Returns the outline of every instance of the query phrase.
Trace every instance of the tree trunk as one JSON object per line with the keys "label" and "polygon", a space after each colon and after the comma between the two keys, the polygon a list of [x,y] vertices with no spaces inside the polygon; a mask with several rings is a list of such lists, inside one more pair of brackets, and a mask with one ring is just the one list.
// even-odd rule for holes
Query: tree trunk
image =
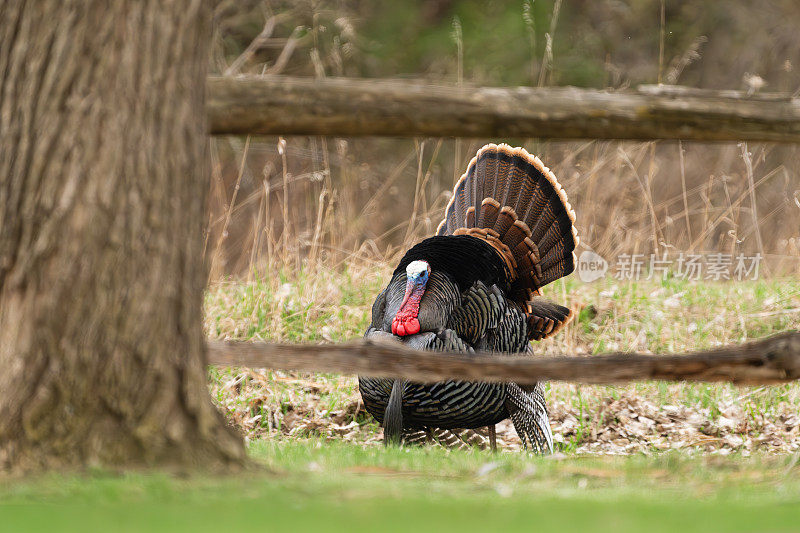
{"label": "tree trunk", "polygon": [[92,466],[128,467],[158,465],[225,467],[245,461],[243,443],[214,407],[206,391],[206,355],[202,330],[202,225],[207,176],[204,106],[210,11],[205,1],[103,0],[0,1],[0,469],[22,470]]}

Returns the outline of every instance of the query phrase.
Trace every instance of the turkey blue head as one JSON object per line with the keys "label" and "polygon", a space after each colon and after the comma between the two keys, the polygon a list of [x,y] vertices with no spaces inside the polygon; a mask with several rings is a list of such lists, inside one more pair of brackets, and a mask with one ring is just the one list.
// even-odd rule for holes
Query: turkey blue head
{"label": "turkey blue head", "polygon": [[405,294],[399,309],[392,320],[392,333],[399,336],[414,335],[420,332],[421,326],[418,318],[420,303],[426,288],[430,274],[430,266],[425,260],[414,260],[406,268],[406,285]]}

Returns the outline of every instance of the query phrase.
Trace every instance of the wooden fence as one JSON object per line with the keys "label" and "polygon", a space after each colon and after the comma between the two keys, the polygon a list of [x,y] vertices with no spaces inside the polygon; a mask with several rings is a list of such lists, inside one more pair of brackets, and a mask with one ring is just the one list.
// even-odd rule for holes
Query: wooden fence
{"label": "wooden fence", "polygon": [[437,86],[394,80],[310,79],[275,77],[213,77],[208,80],[207,109],[211,134],[333,135],[338,136],[406,136],[516,138],[676,139],[700,141],[755,141],[800,142],[800,99],[778,94],[747,94],[735,91],[710,91],[671,86],[644,86],[633,92],[610,92],[569,87],[551,88],[505,88]]}
{"label": "wooden fence", "polygon": [[425,352],[413,350],[396,343],[372,343],[365,341],[334,345],[297,345],[256,342],[211,342],[209,346],[209,362],[216,365],[270,368],[289,370],[335,372],[385,377],[401,377],[421,383],[452,379],[492,382],[513,381],[522,385],[548,380],[556,380],[600,384],[607,384],[638,380],[728,381],[739,384],[775,384],[800,379],[800,333],[791,332],[754,342],[683,355],[652,355],[621,353],[581,357],[569,356],[551,357],[502,356],[495,354],[476,354]]}
{"label": "wooden fence", "polygon": [[[788,95],[768,94],[750,95],[735,91],[711,91],[669,86],[642,86],[635,92],[611,92],[572,88],[512,88],[444,87],[390,80],[306,79],[279,77],[209,78],[208,111],[211,134],[434,136],[501,138],[511,137],[721,141],[800,142],[800,99]],[[729,381],[740,384],[774,384],[800,379],[800,332],[789,332],[756,342],[682,355],[611,354],[587,357],[529,357],[476,354],[420,352],[395,344],[360,342],[336,345],[291,345],[256,342],[210,342],[209,364],[348,373],[405,378],[422,383],[450,379],[531,383],[543,380],[559,380],[590,383],[613,383],[640,380]]]}

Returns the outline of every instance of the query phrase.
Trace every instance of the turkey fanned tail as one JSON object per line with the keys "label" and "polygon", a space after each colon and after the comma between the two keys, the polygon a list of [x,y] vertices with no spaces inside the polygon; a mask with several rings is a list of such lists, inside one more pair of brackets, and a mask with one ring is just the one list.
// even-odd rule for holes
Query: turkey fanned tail
{"label": "turkey fanned tail", "polygon": [[540,294],[539,289],[573,271],[576,263],[575,249],[580,242],[574,225],[575,214],[563,189],[554,175],[538,158],[520,147],[513,148],[505,144],[489,144],[480,149],[456,184],[444,217],[437,230],[437,235],[467,235],[484,240],[503,258],[509,277],[510,284],[506,296],[520,305],[525,311],[533,325],[530,329],[530,340],[538,340],[554,334],[573,317],[566,313],[560,323],[553,317],[537,315],[536,302]]}

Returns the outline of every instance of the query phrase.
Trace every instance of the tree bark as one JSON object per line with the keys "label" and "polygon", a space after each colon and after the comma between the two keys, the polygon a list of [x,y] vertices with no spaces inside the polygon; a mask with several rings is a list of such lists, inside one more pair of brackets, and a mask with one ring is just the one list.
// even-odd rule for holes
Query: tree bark
{"label": "tree bark", "polygon": [[0,469],[25,470],[90,466],[127,467],[158,465],[228,467],[245,461],[243,442],[214,407],[207,393],[205,352],[201,321],[204,272],[202,261],[202,222],[207,186],[205,88],[210,12],[205,0],[162,1],[6,0],[0,3]]}

